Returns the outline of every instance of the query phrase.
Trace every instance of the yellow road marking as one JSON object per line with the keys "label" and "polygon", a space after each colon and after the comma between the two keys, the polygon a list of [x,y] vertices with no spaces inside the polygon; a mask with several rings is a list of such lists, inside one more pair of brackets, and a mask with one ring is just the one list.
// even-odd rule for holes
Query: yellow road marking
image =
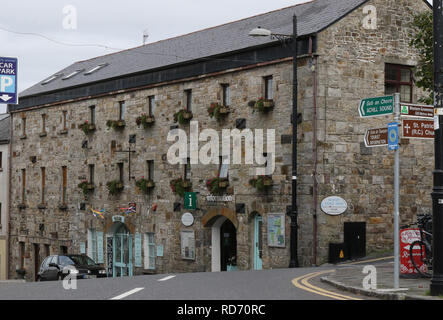
{"label": "yellow road marking", "polygon": [[395,256],[391,256],[389,257],[377,258],[369,260],[359,261],[350,263],[342,264],[338,265],[341,266],[346,266],[350,265],[363,264],[373,262],[384,260],[391,259],[395,258],[393,257]]}
{"label": "yellow road marking", "polygon": [[[301,276],[292,280],[293,285],[300,289],[316,294],[328,297],[339,300],[363,300],[360,299],[344,295],[333,292],[320,288],[309,283],[309,280],[315,277],[326,273],[330,273],[336,270],[328,270],[326,271],[312,273]],[[301,280],[301,285],[300,283]]]}

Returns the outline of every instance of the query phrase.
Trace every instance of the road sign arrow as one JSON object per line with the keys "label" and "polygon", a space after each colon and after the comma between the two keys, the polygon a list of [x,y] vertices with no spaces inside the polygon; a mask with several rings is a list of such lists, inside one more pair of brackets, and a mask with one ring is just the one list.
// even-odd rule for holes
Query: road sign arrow
{"label": "road sign arrow", "polygon": [[6,102],[10,100],[11,98],[12,100],[12,97],[6,94],[2,94],[4,95],[0,96],[0,100],[1,99]]}
{"label": "road sign arrow", "polygon": [[394,100],[393,96],[384,96],[382,97],[366,98],[361,100],[359,108],[360,117],[364,118],[369,117],[374,117],[387,115],[393,113],[394,109]]}

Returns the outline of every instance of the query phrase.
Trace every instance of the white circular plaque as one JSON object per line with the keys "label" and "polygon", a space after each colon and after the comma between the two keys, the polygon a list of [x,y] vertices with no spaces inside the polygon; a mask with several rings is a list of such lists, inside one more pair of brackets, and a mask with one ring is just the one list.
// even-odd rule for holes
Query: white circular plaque
{"label": "white circular plaque", "polygon": [[181,220],[183,225],[186,226],[191,226],[194,222],[194,218],[192,214],[188,212],[187,212],[183,214]]}
{"label": "white circular plaque", "polygon": [[329,215],[339,215],[343,213],[347,210],[347,203],[343,198],[335,196],[331,196],[324,199],[321,203],[321,208],[323,212]]}

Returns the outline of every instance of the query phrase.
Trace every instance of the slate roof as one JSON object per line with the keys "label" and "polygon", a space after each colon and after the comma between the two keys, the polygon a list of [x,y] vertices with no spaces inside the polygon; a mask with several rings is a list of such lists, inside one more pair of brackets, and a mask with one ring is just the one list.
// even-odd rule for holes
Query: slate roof
{"label": "slate roof", "polygon": [[10,123],[9,114],[0,114],[0,144],[2,144],[9,143],[10,137]]}
{"label": "slate roof", "polygon": [[[77,62],[56,73],[64,75],[49,83],[41,85],[46,79],[20,93],[20,97],[32,96],[63,89],[146,71],[218,55],[248,49],[246,48],[261,46],[275,42],[268,37],[256,38],[248,36],[249,31],[258,26],[271,30],[275,33],[292,34],[292,17],[295,13],[298,18],[297,28],[299,36],[314,34],[326,28],[368,0],[315,0],[233,22],[138,47],[84,61]],[[102,63],[109,64],[100,70],[90,75],[83,74]],[[61,79],[77,70],[86,70],[67,80]]]}

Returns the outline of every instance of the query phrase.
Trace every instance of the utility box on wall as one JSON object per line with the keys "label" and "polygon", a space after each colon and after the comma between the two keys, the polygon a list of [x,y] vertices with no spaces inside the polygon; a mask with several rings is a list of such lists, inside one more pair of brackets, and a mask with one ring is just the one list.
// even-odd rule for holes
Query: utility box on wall
{"label": "utility box on wall", "polygon": [[329,263],[331,263],[335,264],[340,262],[345,261],[348,259],[348,249],[346,243],[329,243]]}

